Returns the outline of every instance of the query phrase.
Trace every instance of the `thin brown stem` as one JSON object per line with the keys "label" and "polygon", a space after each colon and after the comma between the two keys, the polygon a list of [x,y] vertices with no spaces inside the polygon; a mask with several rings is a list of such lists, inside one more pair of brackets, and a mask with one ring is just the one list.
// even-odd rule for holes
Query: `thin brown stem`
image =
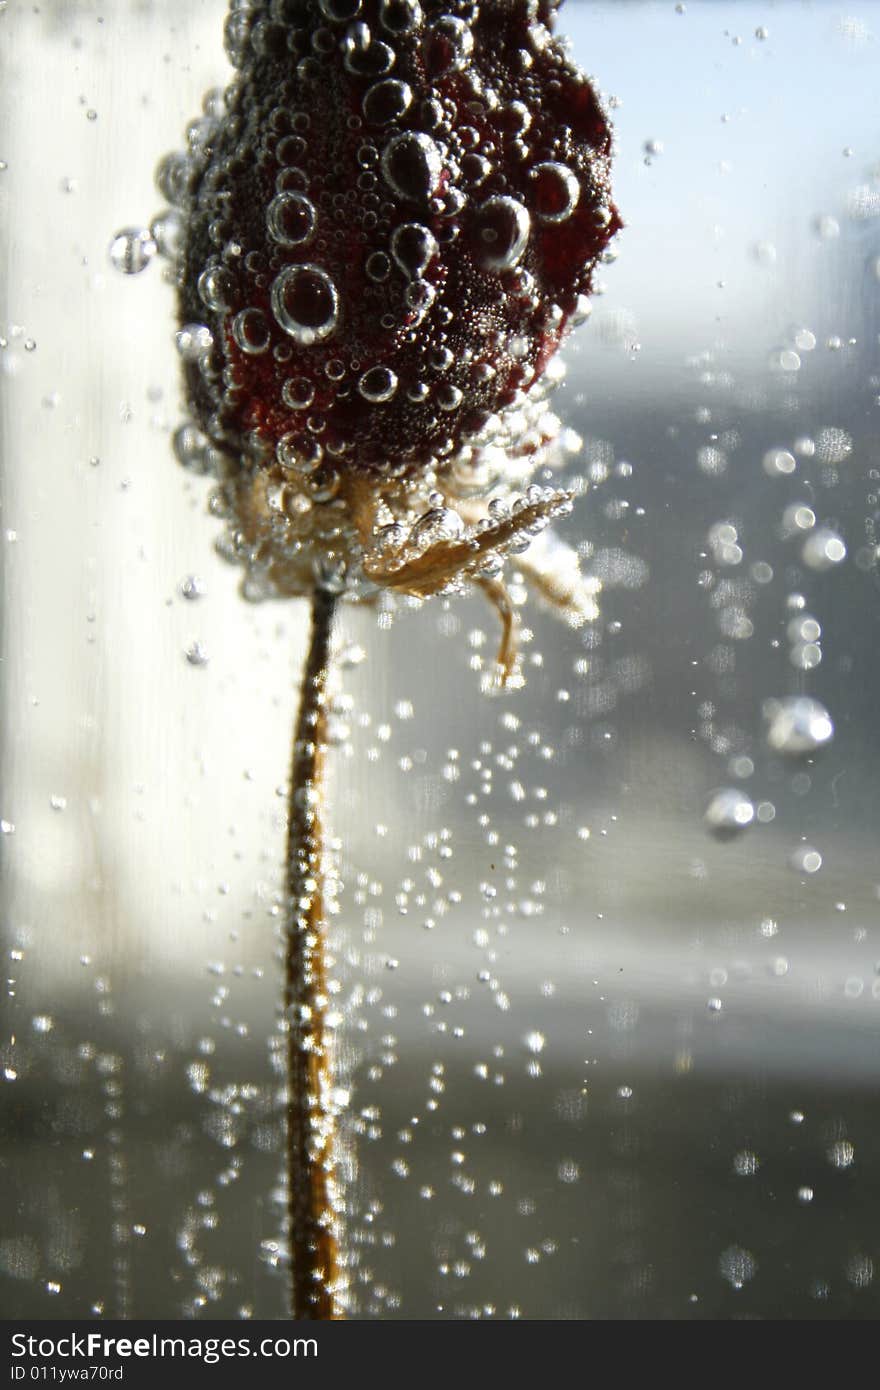
{"label": "thin brown stem", "polygon": [[284,1015],[287,1027],[287,1123],[286,1168],[290,1261],[290,1312],[293,1319],[328,1320],[341,1318],[344,1280],[340,1259],[339,1208],[335,1176],[336,1154],[333,1057],[326,932],[323,827],[327,738],[327,687],[335,596],[316,588],[312,599],[311,636],[302,682],[293,748],[287,855],[287,914],[285,944]]}
{"label": "thin brown stem", "polygon": [[484,593],[494,608],[500,620],[502,632],[496,660],[498,671],[498,686],[502,689],[509,685],[517,667],[517,616],[508,589],[502,580],[481,575],[474,582]]}

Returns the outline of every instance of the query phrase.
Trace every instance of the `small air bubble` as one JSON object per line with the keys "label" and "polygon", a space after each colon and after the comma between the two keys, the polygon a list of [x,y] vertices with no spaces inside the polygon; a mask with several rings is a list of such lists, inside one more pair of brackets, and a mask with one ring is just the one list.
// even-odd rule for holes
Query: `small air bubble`
{"label": "small air bubble", "polygon": [[127,228],[116,234],[109,247],[109,260],[116,270],[128,275],[141,273],[157,254],[158,248],[152,233],[147,228]]}
{"label": "small air bubble", "polygon": [[719,1259],[719,1269],[723,1278],[727,1280],[735,1290],[739,1290],[754,1277],[757,1270],[757,1264],[752,1253],[740,1247],[732,1246],[725,1250]]}
{"label": "small air bubble", "polygon": [[708,828],[715,837],[723,840],[735,837],[747,828],[754,819],[755,812],[753,803],[741,790],[733,788],[722,788],[715,792],[705,812],[704,819]]}
{"label": "small air bubble", "polygon": [[792,867],[798,872],[814,875],[821,869],[823,862],[823,855],[812,846],[805,845],[798,848],[792,855],[791,860]]}
{"label": "small air bubble", "polygon": [[185,649],[185,656],[188,664],[194,667],[206,667],[210,659],[207,651],[203,643],[199,640],[195,640]]}
{"label": "small air bubble", "polygon": [[773,750],[784,755],[795,756],[810,754],[830,742],[834,734],[833,722],[827,710],[819,702],[807,697],[791,697],[780,700],[769,700],[765,703],[763,712],[767,725],[766,740]]}

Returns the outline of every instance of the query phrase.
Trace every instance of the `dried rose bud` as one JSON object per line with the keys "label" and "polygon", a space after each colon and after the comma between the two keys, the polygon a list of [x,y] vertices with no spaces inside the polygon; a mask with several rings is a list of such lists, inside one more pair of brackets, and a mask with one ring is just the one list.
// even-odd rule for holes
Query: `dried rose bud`
{"label": "dried rose bud", "polygon": [[192,413],[203,434],[195,453],[212,449],[228,459],[218,509],[231,515],[236,557],[247,562],[253,591],[305,592],[314,584],[314,564],[349,587],[369,581],[417,593],[435,592],[461,576],[487,575],[568,503],[564,494],[533,488],[514,514],[489,516],[476,499],[498,483],[521,485],[544,457],[554,426],[543,403],[551,358],[586,306],[596,262],[621,223],[609,192],[610,128],[594,89],[553,36],[553,0],[253,0],[233,8],[226,27],[227,48],[238,73],[219,115],[216,95],[188,132],[189,152],[164,161],[159,185],[182,210],[179,343]]}

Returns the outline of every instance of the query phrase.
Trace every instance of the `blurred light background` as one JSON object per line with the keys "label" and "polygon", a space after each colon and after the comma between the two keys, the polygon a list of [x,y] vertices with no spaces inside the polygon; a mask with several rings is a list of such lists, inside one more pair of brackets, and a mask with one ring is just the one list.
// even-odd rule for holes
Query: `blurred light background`
{"label": "blurred light background", "polygon": [[[495,644],[492,616],[475,597],[403,611],[381,628],[373,612],[346,610],[342,636],[367,654],[343,670],[332,812],[344,886],[334,927],[343,993],[351,1254],[358,1315],[405,1318],[876,1318],[879,1309],[880,977],[878,659],[880,188],[880,19],[876,5],[737,0],[569,0],[561,17],[578,59],[616,101],[616,197],[627,224],[590,322],[570,345],[558,410],[584,440],[571,472],[591,484],[565,530],[603,586],[600,621],[579,635],[530,607],[526,690],[494,701],[480,695],[480,668]],[[171,291],[157,261],[143,276],[118,276],[106,256],[112,234],[159,211],[152,170],[228,72],[222,50],[223,0],[43,0],[42,5],[0,4],[2,269],[0,279],[3,600],[2,925],[5,975],[0,1307],[5,1317],[281,1317],[278,1078],[270,1067],[278,988],[275,959],[289,738],[305,627],[297,604],[248,607],[216,553],[205,484],[174,465],[169,436],[182,417]]]}

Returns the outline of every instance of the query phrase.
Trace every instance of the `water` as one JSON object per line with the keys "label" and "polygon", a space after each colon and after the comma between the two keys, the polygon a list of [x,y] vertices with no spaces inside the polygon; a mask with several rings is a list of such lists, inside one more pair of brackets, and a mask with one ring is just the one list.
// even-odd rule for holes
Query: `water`
{"label": "water", "polygon": [[[334,704],[333,823],[340,878],[336,935],[356,1299],[365,1317],[875,1317],[878,979],[877,780],[877,179],[862,95],[876,76],[873,6],[571,3],[562,12],[580,60],[620,102],[614,192],[627,224],[552,408],[575,434],[561,470],[584,494],[555,526],[580,554],[599,616],[568,628],[533,600],[523,611],[523,690],[489,700],[480,690],[497,653],[496,618],[478,596],[343,613],[344,638],[369,654],[343,670]],[[206,516],[205,439],[177,436],[189,473],[176,467],[170,441],[182,418],[171,288],[164,284],[153,170],[225,75],[220,3],[57,4],[0,14],[7,71],[2,182],[9,254],[2,325],[5,596],[2,838],[7,1001],[5,1138],[10,1190],[0,1240],[5,1315],[280,1316],[278,1054],[272,1050],[285,781],[304,616],[298,603],[247,605],[212,546],[224,523]],[[107,255],[115,232],[141,229],[113,258],[140,274],[118,275]],[[803,120],[803,90],[827,93],[818,126]],[[721,795],[721,826],[703,819]]]}

